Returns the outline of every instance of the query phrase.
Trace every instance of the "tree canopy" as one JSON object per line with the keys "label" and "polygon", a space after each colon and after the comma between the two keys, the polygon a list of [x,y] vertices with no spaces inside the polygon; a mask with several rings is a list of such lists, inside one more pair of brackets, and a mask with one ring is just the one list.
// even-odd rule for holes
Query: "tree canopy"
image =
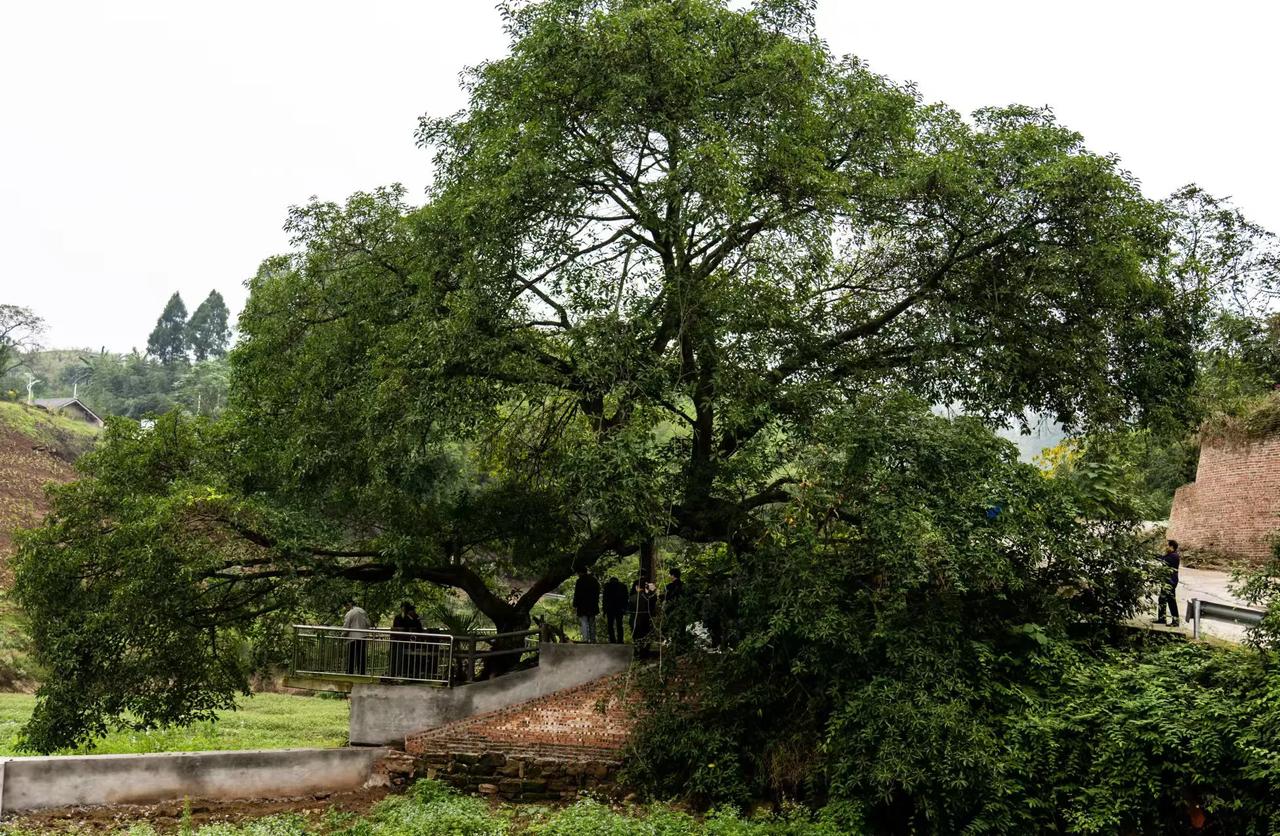
{"label": "tree canopy", "polygon": [[0,378],[23,365],[25,361],[25,355],[39,347],[39,340],[45,329],[45,321],[30,308],[0,303]]}
{"label": "tree canopy", "polygon": [[175,292],[169,299],[148,339],[147,353],[155,357],[164,365],[186,359],[188,351],[187,309],[179,293]]}
{"label": "tree canopy", "polygon": [[229,311],[221,294],[214,289],[205,300],[196,308],[186,326],[187,341],[194,358],[197,362],[225,357],[229,346],[230,338]]}
{"label": "tree canopy", "polygon": [[[1176,296],[1166,209],[1146,199],[1115,158],[1093,153],[1046,109],[986,108],[967,118],[826,49],[803,2],[763,2],[740,12],[717,0],[549,0],[505,9],[511,53],[467,72],[468,107],[454,116],[423,118],[418,139],[434,153],[435,183],[426,206],[410,207],[399,187],[357,194],[342,205],[314,201],[289,215],[295,251],[263,262],[240,320],[228,415],[215,429],[174,417],[150,435],[115,425],[78,486],[59,490],[47,526],[26,539],[18,565],[20,596],[40,626],[39,646],[55,672],[28,735],[37,749],[68,745],[126,710],[141,723],[198,716],[244,684],[235,638],[265,615],[292,612],[343,584],[371,589],[421,581],[459,587],[501,628],[525,626],[538,598],[595,561],[633,554],[661,535],[763,561],[767,533],[802,494],[806,459],[823,445],[838,450],[846,410],[866,397],[907,388],[928,404],[955,404],[980,417],[1016,416],[1033,407],[1071,425],[1158,419],[1176,412],[1194,369]],[[129,630],[141,586],[162,629]],[[200,634],[202,650],[165,669],[163,655]],[[533,579],[513,600],[494,582],[503,576]],[[83,629],[70,614],[94,611],[97,632]],[[125,569],[140,548],[147,573]],[[120,676],[119,659],[146,661]]]}

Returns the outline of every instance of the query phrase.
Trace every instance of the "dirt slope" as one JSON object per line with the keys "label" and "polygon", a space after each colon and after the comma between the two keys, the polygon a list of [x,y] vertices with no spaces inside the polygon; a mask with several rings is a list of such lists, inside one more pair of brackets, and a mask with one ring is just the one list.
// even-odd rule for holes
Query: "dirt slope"
{"label": "dirt slope", "polygon": [[9,573],[5,565],[13,550],[13,529],[37,524],[48,508],[43,486],[50,482],[67,482],[75,477],[73,461],[91,446],[98,431],[82,422],[51,415],[41,410],[16,403],[0,402],[0,587],[8,587]]}

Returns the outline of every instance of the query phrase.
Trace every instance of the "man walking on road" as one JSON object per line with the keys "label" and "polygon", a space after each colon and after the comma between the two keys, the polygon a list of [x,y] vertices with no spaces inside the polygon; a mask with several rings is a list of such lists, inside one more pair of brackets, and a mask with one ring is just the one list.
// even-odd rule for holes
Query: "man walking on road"
{"label": "man walking on road", "polygon": [[1176,591],[1179,580],[1180,558],[1179,545],[1176,540],[1168,540],[1165,551],[1160,559],[1165,565],[1167,574],[1160,588],[1158,600],[1158,616],[1152,623],[1165,624],[1165,611],[1167,605],[1170,615],[1169,626],[1176,627],[1180,625],[1178,606],[1176,598]]}
{"label": "man walking on road", "polygon": [[601,592],[599,583],[588,570],[581,573],[575,584],[572,603],[578,617],[582,641],[589,643],[595,643],[596,639],[595,626],[595,620],[600,611],[600,602]]}

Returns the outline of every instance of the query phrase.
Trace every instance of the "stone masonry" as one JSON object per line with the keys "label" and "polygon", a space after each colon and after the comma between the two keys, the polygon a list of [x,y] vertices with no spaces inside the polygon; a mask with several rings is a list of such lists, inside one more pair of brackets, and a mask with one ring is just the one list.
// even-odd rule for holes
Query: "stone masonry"
{"label": "stone masonry", "polygon": [[625,675],[615,675],[492,712],[407,737],[405,751],[418,760],[417,775],[441,780],[463,791],[496,796],[513,801],[575,799],[582,791],[609,786],[613,781],[620,765],[620,754],[630,731],[633,701],[628,697]]}
{"label": "stone masonry", "polygon": [[1260,562],[1269,556],[1276,536],[1280,531],[1280,436],[1251,442],[1234,444],[1222,441],[1207,441],[1202,445],[1195,482],[1180,487],[1175,493],[1167,536],[1178,541],[1185,552]]}

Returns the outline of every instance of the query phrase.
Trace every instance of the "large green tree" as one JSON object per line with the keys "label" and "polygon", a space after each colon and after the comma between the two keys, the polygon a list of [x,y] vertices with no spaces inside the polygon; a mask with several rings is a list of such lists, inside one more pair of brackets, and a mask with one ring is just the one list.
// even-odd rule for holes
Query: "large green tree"
{"label": "large green tree", "polygon": [[187,309],[179,293],[175,292],[169,299],[148,339],[147,353],[166,365],[186,359],[189,349],[187,329]]}
{"label": "large green tree", "polygon": [[[297,249],[262,265],[240,323],[228,417],[212,435],[176,419],[146,437],[115,429],[82,485],[61,491],[46,527],[24,541],[18,583],[55,673],[32,729],[34,746],[64,745],[113,712],[172,719],[198,714],[240,674],[233,644],[219,639],[334,584],[390,585],[421,580],[461,588],[501,629],[525,626],[538,598],[595,561],[639,552],[657,535],[722,545],[749,560],[780,505],[793,503],[799,461],[842,408],[869,391],[908,387],[926,400],[993,417],[1035,408],[1073,425],[1161,416],[1186,379],[1190,357],[1168,314],[1173,293],[1164,209],[1147,201],[1115,159],[1093,153],[1044,109],[984,109],[968,119],[825,49],[804,2],[763,2],[741,12],[718,0],[550,0],[506,9],[511,54],[467,74],[468,106],[455,116],[423,119],[419,139],[435,153],[435,184],[427,206],[412,208],[395,188],[298,208],[288,221]],[[129,630],[131,598],[121,592],[134,548],[150,549],[147,606],[166,641],[201,626],[210,655],[119,677],[118,641],[159,659],[158,629]],[[115,695],[127,682],[136,702],[106,697],[81,713],[68,702],[83,693]],[[66,616],[88,594],[101,635]],[[494,582],[503,576],[533,579],[513,598]],[[172,695],[151,702],[140,676]]]}
{"label": "large green tree", "polygon": [[195,361],[218,359],[226,356],[230,339],[229,312],[222,295],[214,289],[205,300],[196,308],[186,326],[186,338]]}

